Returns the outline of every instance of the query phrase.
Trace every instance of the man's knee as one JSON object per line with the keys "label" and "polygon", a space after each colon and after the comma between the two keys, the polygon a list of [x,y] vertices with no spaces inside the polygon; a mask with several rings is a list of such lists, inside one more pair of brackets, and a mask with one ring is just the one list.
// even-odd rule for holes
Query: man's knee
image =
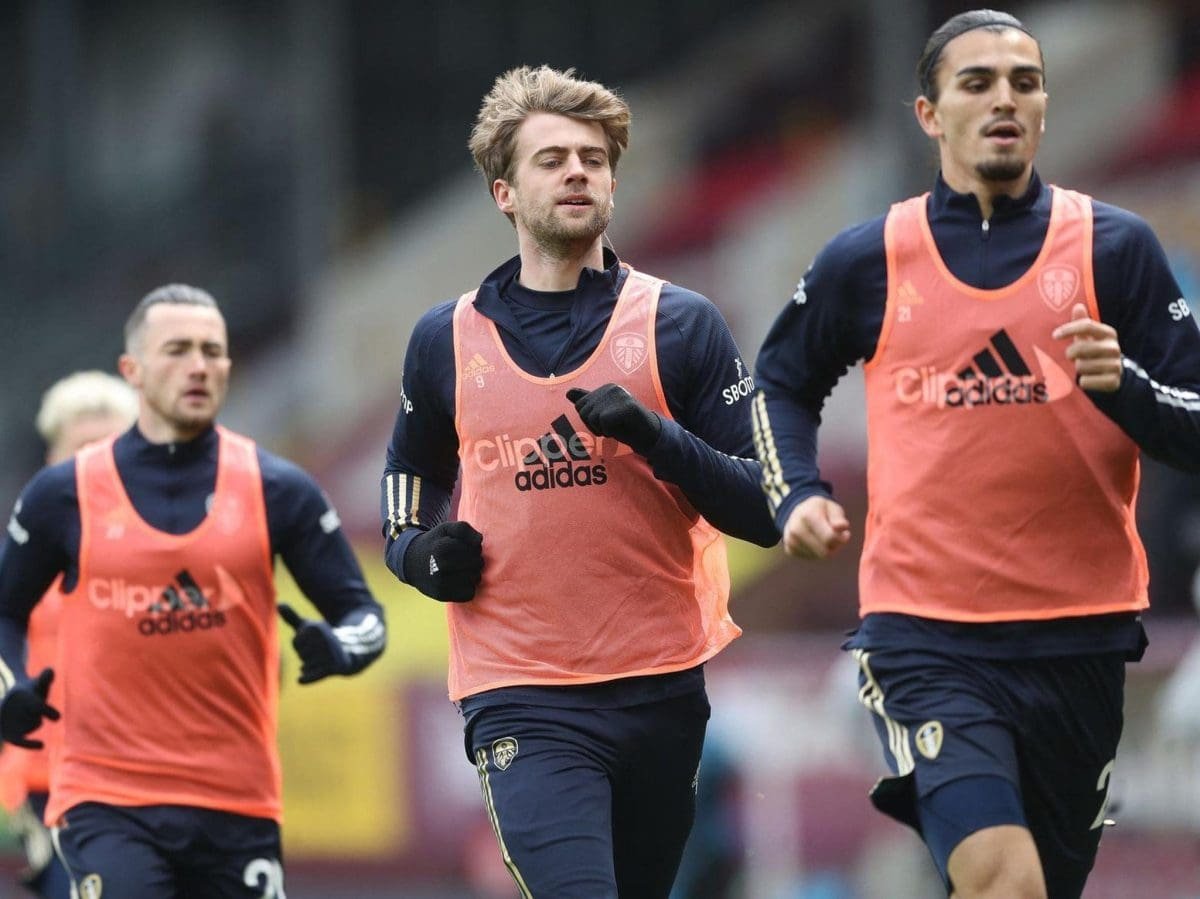
{"label": "man's knee", "polygon": [[963,839],[950,854],[947,868],[955,899],[1047,899],[1043,872],[1034,840],[1027,828],[1009,825],[984,828]]}

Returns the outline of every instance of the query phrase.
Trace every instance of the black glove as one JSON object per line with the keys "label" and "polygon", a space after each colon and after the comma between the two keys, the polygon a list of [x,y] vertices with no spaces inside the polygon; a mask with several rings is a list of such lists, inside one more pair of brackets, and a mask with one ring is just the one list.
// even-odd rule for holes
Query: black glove
{"label": "black glove", "polygon": [[44,719],[55,721],[61,717],[59,711],[47,703],[46,699],[54,677],[53,669],[45,667],[35,679],[21,681],[6,693],[0,703],[0,739],[15,746],[31,749],[42,749],[44,745],[41,740],[26,739],[25,735],[39,727]]}
{"label": "black glove", "polygon": [[280,615],[295,631],[292,643],[301,661],[301,670],[298,680],[300,684],[312,683],[334,674],[346,673],[349,668],[348,654],[327,622],[302,618],[289,604],[281,603],[277,607]]}
{"label": "black glove", "polygon": [[591,391],[575,388],[568,390],[566,396],[575,406],[585,425],[596,435],[611,437],[628,445],[641,455],[645,455],[657,441],[661,430],[661,420],[657,414],[645,408],[623,386],[613,383],[608,383]]}
{"label": "black glove", "polygon": [[466,522],[456,521],[443,523],[415,537],[406,549],[403,561],[405,580],[424,594],[440,601],[463,602],[471,600],[481,579],[483,566],[482,535]]}

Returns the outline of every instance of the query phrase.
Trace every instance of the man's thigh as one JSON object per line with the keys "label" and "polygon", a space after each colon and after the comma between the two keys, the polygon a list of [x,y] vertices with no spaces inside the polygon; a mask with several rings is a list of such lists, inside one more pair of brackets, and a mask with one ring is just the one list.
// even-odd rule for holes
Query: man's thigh
{"label": "man's thigh", "polygon": [[881,781],[871,796],[878,808],[921,831],[944,877],[946,856],[961,839],[986,827],[1007,824],[1026,826],[1034,837],[1052,896],[1078,896],[1094,861],[1122,719],[1124,661],[1118,656],[1083,656],[1044,660],[996,661],[948,657],[936,653],[887,651],[859,654],[861,699],[875,714],[875,725],[893,771],[902,776]]}
{"label": "man's thigh", "polygon": [[1021,764],[1021,787],[1028,823],[1041,856],[1050,896],[1079,896],[1094,862],[1107,814],[1108,793],[1123,725],[1124,659],[1113,655],[1070,657],[1022,666],[1014,676],[1020,680],[1021,709],[1018,718],[1018,748]]}
{"label": "man's thigh", "polygon": [[623,745],[623,762],[614,800],[614,853],[620,899],[664,899],[670,892],[695,816],[698,771],[710,708],[704,690],[621,710],[626,741]]}
{"label": "man's thigh", "polygon": [[126,899],[170,899],[176,895],[176,886],[171,866],[154,833],[141,821],[121,808],[86,802],[67,811],[62,826],[53,829],[56,849],[73,884],[73,893],[81,899],[99,899],[102,895]]}
{"label": "man's thigh", "polygon": [[617,899],[612,840],[612,774],[617,756],[605,733],[608,712],[523,706],[500,706],[481,709],[468,722],[467,738],[479,777],[486,809],[497,837],[501,854],[523,897],[566,899]]}
{"label": "man's thigh", "polygon": [[1005,703],[995,690],[987,673],[971,661],[922,651],[854,652],[860,667],[860,701],[869,708],[888,764],[895,776],[882,779],[871,792],[872,802],[879,810],[916,829],[925,842],[944,881],[948,882],[948,855],[966,837],[985,828],[1006,825],[1027,826],[1020,796],[1020,765],[1012,724],[1006,720]]}
{"label": "man's thigh", "polygon": [[56,834],[59,851],[82,899],[102,896],[117,896],[132,899],[284,899],[278,824],[274,821],[209,810],[177,806],[120,807],[86,802],[69,810]]}
{"label": "man's thigh", "polygon": [[285,899],[279,824],[273,820],[249,817],[210,810],[194,809],[192,815],[194,833],[189,852],[179,862],[180,899]]}

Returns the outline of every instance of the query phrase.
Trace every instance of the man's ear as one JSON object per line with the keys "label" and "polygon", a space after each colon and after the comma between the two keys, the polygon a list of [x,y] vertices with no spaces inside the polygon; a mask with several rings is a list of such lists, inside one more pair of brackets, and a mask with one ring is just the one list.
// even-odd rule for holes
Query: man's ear
{"label": "man's ear", "polygon": [[117,365],[118,371],[125,381],[135,388],[140,388],[140,383],[141,369],[140,364],[135,357],[127,353],[124,353],[119,356]]}
{"label": "man's ear", "polygon": [[514,213],[515,201],[513,186],[503,179],[496,179],[492,185],[492,191],[495,203],[500,211],[506,214],[510,214]]}
{"label": "man's ear", "polygon": [[941,125],[937,115],[937,105],[922,94],[914,102],[914,113],[919,125],[928,137],[935,139],[940,138],[943,133]]}

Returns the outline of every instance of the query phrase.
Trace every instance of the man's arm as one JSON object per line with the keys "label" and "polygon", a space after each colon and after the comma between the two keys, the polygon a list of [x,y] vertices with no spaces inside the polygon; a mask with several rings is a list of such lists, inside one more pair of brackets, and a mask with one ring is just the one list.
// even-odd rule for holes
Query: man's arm
{"label": "man's arm", "polygon": [[381,514],[385,539],[385,562],[397,578],[437,600],[459,602],[471,600],[482,573],[482,536],[466,522],[447,522],[453,489],[458,475],[458,439],[454,418],[455,377],[452,326],[454,302],[446,302],[425,313],[415,327],[406,353],[400,401],[381,484]]}
{"label": "man's arm", "polygon": [[757,486],[760,476],[760,467],[754,456],[748,408],[754,382],[723,317],[712,303],[699,294],[668,283],[661,293],[656,326],[658,361],[665,398],[673,420],[661,419],[653,438],[634,446],[648,461],[656,477],[678,487],[695,510],[722,532],[765,546],[774,545],[779,539]]}
{"label": "man's arm", "polygon": [[260,449],[259,457],[262,470],[272,550],[280,556],[303,594],[314,604],[324,620],[308,622],[281,606],[281,613],[297,632],[293,643],[302,659],[301,682],[308,683],[332,674],[350,675],[362,670],[382,654],[387,638],[383,609],[369,591],[360,566],[342,530],[336,512],[313,479],[299,467]]}
{"label": "man's arm", "polygon": [[817,462],[818,433],[823,405],[841,376],[859,360],[873,356],[886,305],[886,269],[882,217],[841,232],[819,255],[774,323],[760,351],[755,372],[758,393],[754,399],[752,419],[756,451],[763,467],[762,487],[789,554],[823,559],[849,540],[849,525],[840,506],[832,500],[832,486],[821,478]]}
{"label": "man's arm", "polygon": [[[1078,375],[1086,377],[1089,369],[1113,363],[1115,345],[1120,374],[1116,385],[1100,382],[1093,389],[1088,381],[1081,381],[1095,405],[1119,426],[1147,455],[1185,471],[1200,471],[1200,331],[1189,305],[1172,273],[1164,251],[1149,226],[1134,214],[1106,204],[1095,203],[1095,281],[1102,322],[1070,324],[1061,337],[1072,340]],[[1112,328],[1111,335],[1100,326]]]}
{"label": "man's arm", "polygon": [[9,742],[38,748],[23,736],[38,727],[43,717],[54,719],[58,713],[44,703],[52,674],[48,669],[31,679],[25,669],[26,639],[29,615],[58,575],[74,568],[73,558],[78,546],[68,548],[69,533],[78,536],[78,511],[74,483],[74,460],[40,471],[25,488],[8,522],[7,533],[0,551],[0,691],[0,737]]}

